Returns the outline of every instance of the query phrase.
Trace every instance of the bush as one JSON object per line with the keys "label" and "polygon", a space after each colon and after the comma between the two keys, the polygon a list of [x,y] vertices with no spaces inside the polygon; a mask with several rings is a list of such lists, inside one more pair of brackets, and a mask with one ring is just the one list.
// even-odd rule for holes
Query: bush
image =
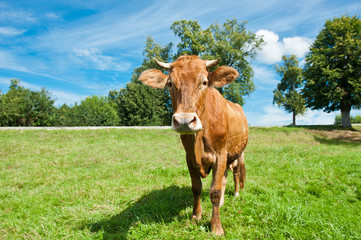
{"label": "bush", "polygon": [[59,126],[114,126],[119,125],[120,121],[119,117],[116,110],[111,105],[108,98],[104,97],[95,96],[91,96],[82,101],[78,106],[77,102],[73,107],[66,106],[65,104],[58,109],[54,117],[54,125]]}
{"label": "bush", "polygon": [[[354,116],[356,117],[350,116],[351,124],[356,124],[361,123],[361,116],[359,115]],[[335,120],[334,124],[336,125],[340,125],[342,122],[342,117],[341,115],[337,115],[335,118]]]}

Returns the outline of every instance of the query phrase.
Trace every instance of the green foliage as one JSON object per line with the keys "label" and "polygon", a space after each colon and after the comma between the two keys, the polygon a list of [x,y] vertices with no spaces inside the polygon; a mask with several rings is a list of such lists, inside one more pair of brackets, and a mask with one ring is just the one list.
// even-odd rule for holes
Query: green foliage
{"label": "green foliage", "polygon": [[238,23],[236,19],[228,20],[222,26],[218,24],[212,25],[209,28],[213,35],[213,40],[210,45],[209,53],[210,55],[221,59],[220,65],[225,65],[233,67],[240,73],[240,76],[228,86],[224,87],[222,93],[228,100],[244,105],[245,101],[244,97],[252,93],[255,89],[253,81],[253,71],[250,65],[249,61],[255,57],[257,52],[263,44],[263,40],[259,38],[252,32],[246,29],[246,22]]}
{"label": "green foliage", "polygon": [[75,126],[73,122],[74,122],[74,112],[72,108],[65,104],[64,104],[58,108],[56,108],[52,116],[53,121],[53,126]]}
{"label": "green foliage", "polygon": [[154,41],[152,37],[148,37],[146,41],[145,48],[143,52],[144,59],[142,65],[134,70],[132,77],[132,82],[128,83],[125,88],[121,89],[119,91],[113,90],[109,92],[109,97],[113,103],[120,117],[122,125],[129,126],[169,125],[170,123],[172,113],[170,95],[166,89],[153,89],[142,84],[137,80],[142,72],[149,69],[158,69],[163,71],[165,70],[161,68],[154,62],[153,58],[157,58],[158,60],[166,62],[171,61],[172,53],[171,55],[172,42],[165,46],[162,46]]}
{"label": "green foliage", "polygon": [[11,79],[10,84],[9,91],[5,94],[1,94],[0,103],[0,126],[47,126],[51,125],[51,116],[55,109],[53,105],[55,101],[51,99],[51,95],[49,91],[44,88],[39,91],[34,91],[25,88],[20,85],[20,80],[16,79]]}
{"label": "green foliage", "polygon": [[70,107],[65,104],[59,108],[55,116],[54,125],[61,126],[114,126],[119,125],[120,121],[119,117],[115,109],[107,97],[92,95],[94,96],[88,97],[79,104],[76,103],[73,107]]}
{"label": "green foliage", "polygon": [[281,83],[277,84],[277,88],[273,92],[274,94],[273,103],[284,107],[287,112],[293,113],[293,125],[297,124],[296,123],[296,116],[300,114],[304,114],[306,110],[305,105],[305,101],[300,93],[300,89],[302,86],[302,69],[298,67],[298,61],[296,55],[291,55],[290,57],[284,56],[282,58],[284,64],[280,66],[276,65],[276,70],[282,78],[281,79]]}
{"label": "green foliage", "polygon": [[180,38],[180,41],[177,46],[178,50],[176,55],[174,59],[182,55],[197,55],[201,56],[207,53],[211,44],[213,40],[212,34],[210,29],[202,30],[201,26],[199,25],[198,21],[192,21],[182,20],[180,21],[175,21],[172,25],[170,29],[173,30],[174,34]]}
{"label": "green foliage", "polygon": [[[361,117],[360,115],[356,115],[356,116],[353,117],[352,115],[350,118],[350,120],[352,124],[361,124]],[[342,117],[341,115],[337,115],[335,118],[335,122],[334,123],[335,125],[339,125],[342,124]]]}
{"label": "green foliage", "polygon": [[224,97],[231,101],[244,105],[245,101],[244,97],[248,95],[254,91],[255,87],[253,83],[253,71],[250,65],[249,61],[255,57],[257,52],[263,44],[263,40],[251,32],[246,30],[246,22],[238,23],[236,19],[228,20],[222,25],[218,24],[210,25],[210,27],[203,31],[198,21],[190,21],[184,20],[174,22],[171,28],[175,34],[180,38],[180,43],[177,45],[178,51],[174,59],[183,54],[191,54],[198,55],[205,59],[221,59],[220,65],[225,65],[233,67],[240,73],[240,77],[228,86],[226,86],[222,89],[219,89]]}
{"label": "green foliage", "polygon": [[170,103],[169,94],[165,90],[161,89],[153,89],[147,86],[132,82],[127,84],[126,88],[120,90],[118,94],[116,102],[117,102],[118,110],[122,125],[131,126],[142,126],[169,125],[171,116]]}
{"label": "green foliage", "polygon": [[76,105],[75,107],[76,120],[79,120],[78,125],[91,126],[114,126],[119,124],[119,118],[115,109],[109,104],[109,100],[105,97],[101,96],[92,96],[85,99],[86,100],[82,100],[80,105]]}
{"label": "green foliage", "polygon": [[225,202],[220,211],[221,219],[225,232],[223,237],[213,237],[209,225],[213,208],[209,196],[211,176],[203,179],[202,205],[203,211],[202,219],[198,221],[192,220],[192,198],[191,182],[182,145],[177,133],[169,130],[140,130],[128,129],[28,131],[2,130],[0,134],[1,149],[0,174],[0,223],[1,239],[361,239],[360,217],[361,213],[361,185],[360,138],[349,139],[326,137],[338,131],[342,137],[361,133],[360,131],[320,130],[309,130],[302,128],[275,128],[250,128],[250,141],[246,151],[247,180],[244,189],[238,198],[233,197],[233,179],[230,171],[225,194]]}
{"label": "green foliage", "polygon": [[148,36],[145,43],[145,48],[143,52],[143,56],[144,56],[143,62],[140,67],[134,69],[134,72],[132,76],[132,82],[134,82],[141,83],[137,80],[142,72],[149,69],[155,69],[164,70],[157,65],[153,59],[154,58],[155,58],[160,61],[165,62],[171,62],[172,60],[172,49],[173,45],[172,43],[166,44],[168,45],[163,46],[155,42],[153,38],[150,36]]}
{"label": "green foliage", "polygon": [[[361,107],[361,35],[361,20],[357,17],[342,16],[342,17],[326,21],[324,27],[320,32],[306,57],[306,62],[304,71],[305,85],[303,92],[307,106],[313,109],[323,109],[328,112],[339,110],[344,114],[349,114],[352,107],[356,109]],[[352,125],[348,122],[344,126],[349,127]]]}

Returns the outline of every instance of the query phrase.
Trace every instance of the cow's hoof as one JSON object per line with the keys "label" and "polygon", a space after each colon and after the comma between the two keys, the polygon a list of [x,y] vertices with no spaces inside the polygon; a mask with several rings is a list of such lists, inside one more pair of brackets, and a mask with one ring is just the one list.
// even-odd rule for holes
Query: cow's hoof
{"label": "cow's hoof", "polygon": [[192,219],[197,220],[197,221],[202,219],[202,216],[200,215],[192,215]]}
{"label": "cow's hoof", "polygon": [[240,193],[239,195],[239,192],[235,192],[234,195],[235,197],[239,197]]}
{"label": "cow's hoof", "polygon": [[219,227],[215,227],[212,229],[212,233],[217,236],[225,235],[224,234],[224,232],[222,227],[220,225]]}

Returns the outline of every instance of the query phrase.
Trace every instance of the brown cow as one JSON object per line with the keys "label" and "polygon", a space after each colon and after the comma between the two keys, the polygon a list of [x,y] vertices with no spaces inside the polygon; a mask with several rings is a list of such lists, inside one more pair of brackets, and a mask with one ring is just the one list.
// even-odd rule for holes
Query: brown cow
{"label": "brown cow", "polygon": [[235,196],[239,196],[239,184],[243,189],[246,173],[243,153],[248,141],[248,125],[242,107],[225,99],[214,87],[221,87],[230,83],[237,78],[239,74],[234,68],[224,66],[217,68],[213,73],[207,70],[218,65],[219,60],[207,61],[201,59],[197,56],[182,56],[172,63],[163,63],[154,59],[158,65],[169,70],[169,75],[163,74],[160,70],[152,69],[143,72],[139,79],[145,84],[155,88],[161,88],[168,87],[171,97],[174,114],[172,118],[172,129],[180,133],[181,140],[186,152],[186,159],[192,182],[192,190],[194,197],[192,218],[200,220],[202,212],[200,198],[202,187],[201,177],[205,178],[212,170],[212,181],[210,189],[210,196],[212,204],[212,213],[211,226],[213,234],[220,235],[224,234],[220,220],[219,207],[223,205],[225,188],[227,177],[227,168],[233,170],[235,185]]}

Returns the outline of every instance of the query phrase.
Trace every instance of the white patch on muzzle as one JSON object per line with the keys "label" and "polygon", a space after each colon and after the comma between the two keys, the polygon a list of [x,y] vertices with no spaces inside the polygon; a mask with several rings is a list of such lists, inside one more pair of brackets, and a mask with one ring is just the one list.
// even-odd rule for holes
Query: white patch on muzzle
{"label": "white patch on muzzle", "polygon": [[172,129],[182,134],[192,134],[202,129],[202,124],[197,114],[195,113],[175,113],[172,118]]}

